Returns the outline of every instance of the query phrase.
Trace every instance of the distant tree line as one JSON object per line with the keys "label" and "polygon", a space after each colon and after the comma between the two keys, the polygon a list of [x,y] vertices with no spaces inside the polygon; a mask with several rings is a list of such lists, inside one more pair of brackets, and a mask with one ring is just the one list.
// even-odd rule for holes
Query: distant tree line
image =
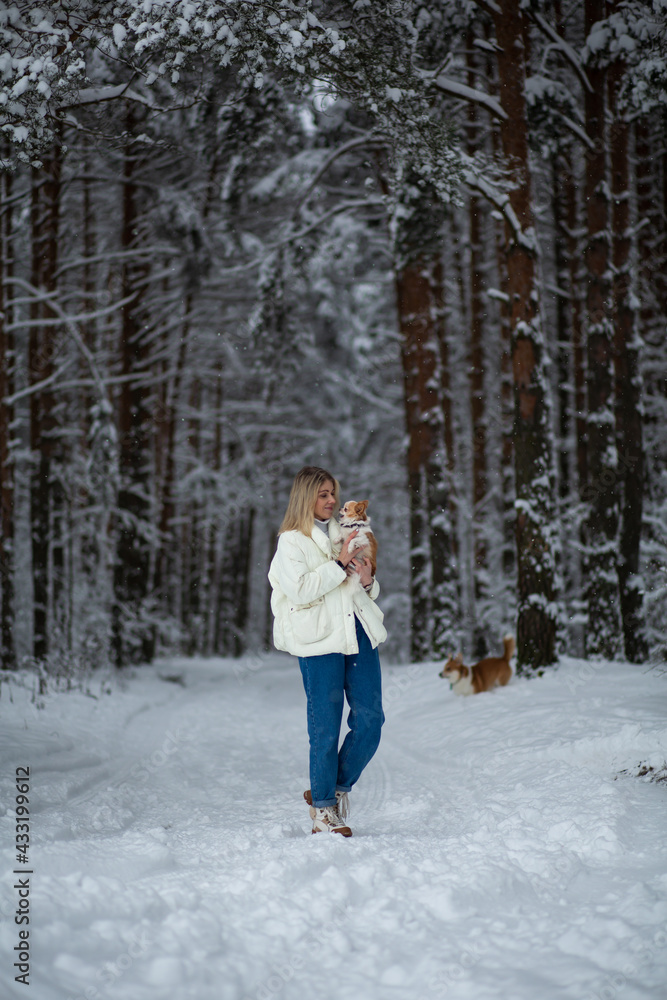
{"label": "distant tree line", "polygon": [[667,11],[661,1],[478,0],[236,3],[57,0],[43,7],[21,1],[0,26],[7,54],[0,84],[0,378],[1,666],[70,675],[102,663],[146,663],[162,652],[236,655],[270,641],[266,569],[293,473],[304,463],[326,464],[370,497],[380,541],[383,591],[395,633],[408,634],[412,659],[439,658],[462,643],[472,657],[493,650],[504,630],[516,628],[519,668],[530,673],[556,661],[559,651],[644,662],[667,651],[667,477],[665,336],[667,319]]}

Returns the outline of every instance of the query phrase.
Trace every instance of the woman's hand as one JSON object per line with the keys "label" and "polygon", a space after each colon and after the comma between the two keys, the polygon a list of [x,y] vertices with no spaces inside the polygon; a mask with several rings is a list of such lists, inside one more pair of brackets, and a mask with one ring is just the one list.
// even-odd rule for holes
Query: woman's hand
{"label": "woman's hand", "polygon": [[370,561],[366,556],[361,560],[361,564],[357,561],[354,565],[355,570],[358,574],[363,587],[369,587],[373,581],[371,570],[371,565]]}
{"label": "woman's hand", "polygon": [[359,532],[359,529],[354,529],[346,539],[342,547],[338,558],[345,568],[354,557],[354,553],[349,552],[349,545]]}

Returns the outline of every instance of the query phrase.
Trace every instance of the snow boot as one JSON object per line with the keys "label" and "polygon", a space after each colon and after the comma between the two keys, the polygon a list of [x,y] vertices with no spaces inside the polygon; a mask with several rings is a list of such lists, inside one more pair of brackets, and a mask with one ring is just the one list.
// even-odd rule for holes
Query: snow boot
{"label": "snow boot", "polygon": [[310,807],[309,811],[313,824],[312,833],[324,831],[341,834],[346,837],[353,836],[350,827],[343,821],[348,814],[349,806],[347,792],[336,791],[336,805],[322,808],[313,807],[311,789],[304,791],[304,798]]}
{"label": "snow boot", "polygon": [[312,817],[312,834],[323,831],[331,833],[338,833],[345,837],[352,837],[352,832],[350,827],[345,824],[338,814],[336,805],[322,808],[312,807],[314,814]]}

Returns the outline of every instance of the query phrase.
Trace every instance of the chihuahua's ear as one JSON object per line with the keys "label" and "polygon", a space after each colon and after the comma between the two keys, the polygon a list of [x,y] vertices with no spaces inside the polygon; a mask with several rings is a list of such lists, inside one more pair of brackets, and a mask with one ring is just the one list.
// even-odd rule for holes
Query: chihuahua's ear
{"label": "chihuahua's ear", "polygon": [[454,658],[454,662],[459,666],[463,664],[463,657],[461,652],[458,652]]}
{"label": "chihuahua's ear", "polygon": [[358,501],[356,504],[356,508],[359,513],[364,513],[369,505],[368,499],[363,501]]}

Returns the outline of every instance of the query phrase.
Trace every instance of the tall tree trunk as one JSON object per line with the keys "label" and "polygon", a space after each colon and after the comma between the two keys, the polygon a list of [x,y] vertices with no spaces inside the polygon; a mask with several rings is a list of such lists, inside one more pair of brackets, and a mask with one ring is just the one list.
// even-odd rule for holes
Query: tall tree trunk
{"label": "tall tree trunk", "polygon": [[225,534],[225,544],[219,606],[219,639],[218,652],[228,656],[239,656],[245,651],[247,644],[247,627],[249,604],[250,560],[252,535],[255,512],[253,508],[247,508],[239,513],[238,518],[227,524]]}
{"label": "tall tree trunk", "polygon": [[8,300],[12,294],[10,281],[13,268],[13,246],[12,175],[6,171],[0,171],[0,668],[4,670],[16,669],[16,653],[14,641],[14,580],[15,568],[14,545],[14,515],[15,497],[13,439],[14,425],[14,406],[5,400],[14,393],[15,348],[13,333],[10,328],[12,320],[12,310]]}
{"label": "tall tree trunk", "polygon": [[570,320],[572,336],[572,363],[573,371],[576,450],[576,475],[580,497],[588,480],[588,463],[586,405],[586,348],[582,323],[581,277],[580,272],[581,249],[579,235],[579,213],[576,180],[572,171],[568,171],[565,182],[566,189],[567,253],[569,276],[568,285],[570,297]]}
{"label": "tall tree trunk", "polygon": [[640,301],[639,320],[642,339],[650,343],[661,338],[661,317],[656,270],[660,262],[659,245],[661,222],[659,183],[659,161],[651,133],[651,126],[645,117],[636,120],[635,129],[636,184],[638,220],[638,246],[640,285]]}
{"label": "tall tree trunk", "polygon": [[[587,607],[586,654],[605,658],[614,657],[620,650],[621,627],[616,559],[618,540],[617,453],[615,435],[613,354],[613,329],[611,317],[610,244],[605,122],[605,70],[592,65],[587,70],[592,89],[585,94],[586,130],[592,145],[587,155],[585,190],[587,209],[587,243],[585,257],[587,269],[586,330],[587,352],[587,454],[588,480],[584,493],[588,508],[585,535],[584,589]],[[586,34],[604,15],[603,0],[585,0]]]}
{"label": "tall tree trunk", "polygon": [[[485,314],[482,242],[482,202],[476,194],[470,193],[468,200],[469,234],[468,247],[469,256],[470,324],[470,397],[472,433],[472,472],[473,592],[475,608],[473,635],[473,655],[479,660],[487,654],[488,646],[484,616],[485,605],[488,598],[488,558],[486,538],[486,520],[489,512],[485,509],[488,490],[487,461],[487,432],[484,388],[484,318]],[[477,107],[471,101],[467,107],[466,150],[472,160],[478,149]],[[467,82],[472,89],[476,86],[476,78],[472,32],[468,32],[466,48]]]}
{"label": "tall tree trunk", "polygon": [[[562,265],[559,269],[559,287],[566,296],[559,299],[559,303],[567,302],[567,314],[559,318],[559,327],[568,332],[573,359],[568,368],[568,375],[573,382],[573,395],[568,398],[573,405],[575,437],[574,456],[568,455],[567,481],[570,487],[574,487],[575,477],[577,489],[569,489],[571,503],[576,495],[580,498],[588,480],[587,463],[586,378],[586,348],[582,326],[582,276],[580,263],[582,254],[580,208],[577,194],[579,182],[571,149],[567,146],[557,155],[557,181],[558,191],[556,220],[557,224],[557,253],[561,254]],[[554,18],[558,34],[567,41],[568,25],[564,17],[560,0],[554,0]],[[561,413],[561,442],[569,434],[571,422],[564,426]],[[566,471],[561,465],[561,493]],[[577,593],[579,592],[580,564],[577,569]],[[570,467],[572,456],[577,470]]]}
{"label": "tall tree trunk", "polygon": [[514,583],[517,574],[515,527],[516,516],[515,505],[513,419],[514,404],[513,395],[511,312],[504,226],[496,219],[495,232],[495,247],[498,282],[500,325],[500,390],[501,450],[502,536],[502,569],[506,581]]}
{"label": "tall tree trunk", "polygon": [[[52,548],[62,550],[62,540],[52,535],[53,515],[62,505],[62,489],[59,478],[56,406],[53,384],[32,391],[30,399],[30,441],[33,465],[30,486],[31,508],[33,592],[33,654],[36,661],[43,661],[49,652],[53,629],[48,616],[55,587],[49,577]],[[33,168],[31,200],[32,284],[43,295],[53,294],[56,289],[61,182],[62,150],[58,139],[40,169]],[[54,362],[59,334],[57,325],[43,325],[43,320],[52,319],[54,314],[45,300],[36,298],[30,306],[29,363],[29,379],[32,387],[54,375]]]}
{"label": "tall tree trunk", "polygon": [[552,211],[556,232],[554,247],[557,292],[556,297],[556,318],[558,385],[559,490],[562,512],[568,507],[571,501],[573,473],[571,466],[570,438],[573,407],[570,388],[573,380],[573,373],[571,369],[571,313],[572,294],[569,288],[569,268],[567,234],[567,193],[568,179],[571,173],[570,156],[566,153],[560,152],[554,156],[552,164]]}
{"label": "tall tree trunk", "polygon": [[216,372],[214,414],[214,429],[210,462],[215,487],[210,502],[210,512],[208,522],[208,530],[205,574],[207,599],[205,604],[203,617],[204,655],[211,655],[215,647],[215,622],[214,603],[218,601],[219,579],[219,540],[218,507],[216,502],[218,494],[218,484],[222,462],[222,447],[223,361],[217,361]]}
{"label": "tall tree trunk", "polygon": [[[588,478],[588,438],[586,370],[586,345],[583,326],[583,298],[585,282],[582,260],[582,239],[585,228],[578,196],[579,182],[571,155],[567,153],[564,159],[561,175],[563,190],[564,223],[561,238],[565,246],[565,257],[567,264],[566,286],[569,298],[569,321],[572,357],[571,368],[573,383],[574,436],[571,502],[574,510],[581,511]],[[575,617],[576,627],[573,638],[578,652],[584,655],[585,629],[581,624],[583,568],[582,555],[585,551],[585,523],[579,514],[576,518],[576,531],[578,545],[568,546],[567,562],[570,568],[565,570],[565,584],[568,593],[573,595],[571,610],[579,613]]]}
{"label": "tall tree trunk", "polygon": [[[573,498],[578,495],[573,489],[572,449],[571,444],[572,397],[571,336],[571,294],[567,291],[569,275],[567,255],[566,220],[567,186],[570,169],[570,158],[567,151],[560,151],[552,158],[551,193],[552,213],[555,230],[554,250],[556,278],[556,352],[558,376],[558,464],[559,476],[558,517],[562,525],[573,507]],[[577,548],[567,546],[561,554],[562,560],[560,571],[564,586],[564,595],[572,595],[575,591],[573,585],[579,575],[573,565],[577,560]]]}
{"label": "tall tree trunk", "polygon": [[[411,655],[414,660],[423,660],[431,654],[433,634],[432,607],[433,566],[432,533],[435,527],[438,558],[451,566],[451,542],[447,535],[446,462],[441,401],[439,395],[439,355],[442,337],[438,332],[438,305],[442,298],[442,288],[436,287],[442,270],[440,266],[442,213],[433,191],[423,189],[423,182],[409,174],[400,180],[401,213],[395,228],[395,278],[404,380],[404,395],[408,444],[408,489],[410,500],[411,548]],[[437,629],[439,646],[445,642],[446,626],[441,617]],[[438,586],[442,583],[442,562],[438,568]]]}
{"label": "tall tree trunk", "polygon": [[[110,662],[109,629],[112,600],[112,581],[109,571],[113,564],[111,528],[117,493],[116,431],[112,401],[97,388],[93,390],[85,390],[81,437],[85,451],[85,490],[81,500],[82,512],[78,555],[85,591],[85,606],[79,608],[82,619],[76,638],[88,661],[96,665]],[[86,261],[82,270],[82,311],[90,311],[97,298],[99,265],[95,260],[97,249],[98,204],[91,175],[94,161],[89,141],[84,139],[82,189],[82,216],[83,254]],[[96,359],[104,356],[104,337],[100,321],[92,319],[80,323],[81,337]],[[89,375],[87,367],[81,372],[84,377]],[[81,357],[81,366],[86,365],[85,359]],[[73,593],[82,588],[72,587]]]}
{"label": "tall tree trunk", "polygon": [[189,341],[191,296],[187,294],[184,305],[184,316],[175,368],[170,385],[166,386],[164,412],[161,416],[164,426],[162,485],[158,523],[158,547],[155,560],[155,568],[153,590],[165,613],[169,615],[174,613],[173,572],[176,556],[177,540],[173,527],[175,511],[175,483],[176,461],[175,451],[177,416],[179,410],[181,390]]}
{"label": "tall tree trunk", "polygon": [[[582,336],[580,262],[581,253],[579,213],[576,182],[570,149],[564,149],[554,159],[554,180],[553,211],[556,230],[555,251],[558,289],[557,310],[559,385],[560,493],[561,522],[577,508],[586,482],[587,455],[586,450],[587,432],[586,415],[585,347]],[[565,593],[571,595],[570,608],[577,607],[581,588],[581,550],[584,544],[581,524],[577,520],[580,545],[569,546],[563,554],[563,574]]]}
{"label": "tall tree trunk", "polygon": [[[430,554],[428,547],[428,521],[424,461],[426,428],[419,406],[419,379],[423,372],[424,360],[420,355],[424,330],[419,321],[428,311],[428,279],[424,277],[420,265],[406,265],[396,274],[396,289],[399,313],[399,327],[403,338],[401,350],[404,378],[404,392],[406,424],[408,435],[407,467],[410,510],[411,659],[418,661],[428,658],[430,654],[429,628]],[[427,351],[432,372],[434,368],[433,360]]]}
{"label": "tall tree trunk", "polygon": [[[448,325],[451,312],[445,299],[445,271],[444,254],[440,254],[438,262],[441,271],[437,273],[436,287],[436,313],[440,318],[438,325],[440,384],[440,392],[443,417],[443,430],[447,479],[453,583],[456,594],[457,617],[460,617],[460,578],[459,574],[460,558],[458,539],[459,506],[456,485],[456,454],[452,397],[452,384],[450,339],[448,335]],[[448,220],[450,234],[455,238],[450,216]]]}
{"label": "tall tree trunk", "polygon": [[[664,332],[667,316],[667,156],[659,156],[664,140],[660,124],[640,118],[636,123],[636,136],[639,284],[639,324],[644,351],[646,448],[649,458],[646,468],[647,492],[654,513],[664,496],[665,468],[667,464],[667,451],[664,446],[664,425],[667,412],[667,378],[664,361]],[[658,523],[653,516],[649,523],[649,534],[654,537]],[[661,543],[656,536],[655,542],[659,547]]]}
{"label": "tall tree trunk", "polygon": [[646,642],[643,598],[644,592],[640,574],[640,546],[642,533],[644,478],[644,448],[641,406],[642,398],[642,381],[640,369],[640,340],[630,271],[632,242],[630,211],[629,150],[629,125],[617,101],[626,68],[622,61],[618,60],[609,69],[609,93],[612,118],[611,149],[613,257],[613,290],[615,325],[614,355],[616,399],[616,433],[618,454],[619,494],[622,498],[618,568],[620,599],[625,655],[630,662],[642,663],[648,658],[648,646]]}
{"label": "tall tree trunk", "polygon": [[449,368],[449,352],[446,323],[444,268],[441,254],[434,260],[431,274],[434,309],[433,313],[437,326],[438,364],[440,372],[440,405],[442,426],[434,425],[438,438],[438,449],[433,452],[431,464],[427,470],[428,494],[428,507],[431,513],[432,601],[433,635],[432,642],[434,657],[441,658],[457,645],[456,625],[460,617],[460,598],[457,572],[456,529],[456,512],[453,500],[454,451]]}
{"label": "tall tree trunk", "polygon": [[[119,477],[116,561],[114,572],[114,603],[112,619],[112,642],[115,662],[119,667],[152,659],[154,652],[154,635],[152,627],[146,620],[146,605],[150,574],[150,467],[151,421],[147,388],[144,382],[148,367],[148,347],[145,335],[145,318],[142,300],[145,294],[147,265],[126,260],[123,266],[122,281],[122,298],[134,297],[123,306],[120,341],[121,374],[123,378],[119,398],[118,426],[119,432]],[[140,206],[141,197],[137,179],[137,154],[131,142],[136,120],[131,109],[127,111],[126,127],[129,138],[124,157],[123,208],[121,243],[124,250],[136,249],[139,242]]]}
{"label": "tall tree trunk", "polygon": [[[255,513],[254,508],[244,505],[235,516],[227,519],[224,526],[223,547],[217,605],[216,652],[226,656],[238,656],[245,650],[249,604],[250,554]],[[235,444],[231,442],[227,452],[228,465],[238,458]]]}
{"label": "tall tree trunk", "polygon": [[[497,292],[500,326],[500,451],[501,455],[500,472],[502,516],[502,556],[501,561],[505,607],[509,604],[510,591],[514,592],[517,574],[515,528],[516,517],[515,500],[513,426],[513,413],[514,409],[512,361],[511,308],[505,246],[505,227],[501,219],[495,218],[493,227],[495,257],[498,287]],[[492,94],[498,98],[498,84],[495,61],[490,54],[493,31],[488,20],[485,25],[485,39],[489,45],[486,61],[486,73]],[[490,123],[491,146],[494,157],[500,156],[502,148],[499,124],[494,118]]]}
{"label": "tall tree trunk", "polygon": [[[189,655],[200,652],[203,644],[202,625],[203,591],[205,576],[204,556],[205,552],[205,533],[202,525],[205,513],[200,489],[189,499],[187,515],[184,519],[182,535],[183,555],[183,567],[181,585],[181,602],[182,624],[185,635],[186,649]],[[200,425],[200,413],[202,401],[202,387],[199,378],[194,378],[190,386],[188,406],[191,415],[189,419],[187,440],[190,457],[191,468],[195,468],[202,463]]]}
{"label": "tall tree trunk", "polygon": [[525,96],[525,67],[522,11],[513,0],[497,0],[493,14],[499,50],[497,54],[502,106],[507,115],[500,127],[503,153],[514,178],[509,193],[510,204],[521,231],[514,233],[506,223],[508,287],[511,307],[512,364],[515,402],[514,429],[518,595],[517,651],[519,670],[534,670],[555,662],[557,617],[555,586],[557,541],[554,498],[554,479],[546,357],[539,303],[537,272],[537,248],[535,244]]}

